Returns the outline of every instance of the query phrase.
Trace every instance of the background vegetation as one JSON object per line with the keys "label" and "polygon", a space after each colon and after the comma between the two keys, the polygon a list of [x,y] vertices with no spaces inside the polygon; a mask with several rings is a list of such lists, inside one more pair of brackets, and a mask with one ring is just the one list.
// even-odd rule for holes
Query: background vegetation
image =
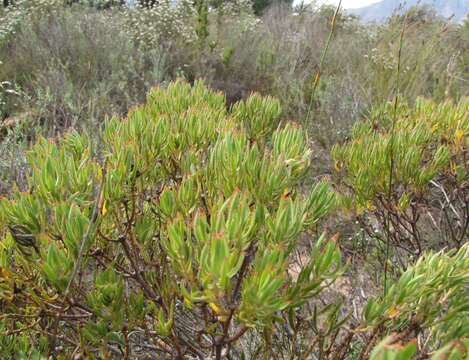
{"label": "background vegetation", "polygon": [[360,359],[466,359],[469,354],[468,274],[469,180],[469,23],[454,24],[426,9],[413,9],[380,25],[368,25],[331,7],[291,7],[290,2],[248,1],[138,1],[133,8],[115,0],[16,0],[0,6],[0,195],[0,352],[1,358],[99,358]]}

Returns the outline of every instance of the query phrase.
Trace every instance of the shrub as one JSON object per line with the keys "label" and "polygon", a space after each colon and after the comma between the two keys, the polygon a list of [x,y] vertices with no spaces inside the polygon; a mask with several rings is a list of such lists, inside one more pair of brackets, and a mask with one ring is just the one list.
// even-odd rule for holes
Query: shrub
{"label": "shrub", "polygon": [[[442,360],[451,355],[450,359],[465,359],[469,353],[468,334],[469,319],[466,301],[469,282],[467,276],[469,269],[469,243],[465,243],[458,251],[454,249],[448,252],[428,253],[421,257],[396,280],[384,295],[371,297],[364,305],[358,316],[351,315],[357,310],[340,308],[329,298],[323,298],[319,301],[304,306],[301,312],[289,322],[291,328],[289,332],[276,328],[274,338],[269,345],[273,347],[270,356],[277,358],[303,358],[337,360],[349,359],[358,360],[370,359],[375,360],[393,359],[398,360],[425,359]],[[323,311],[334,307],[335,311]],[[310,311],[303,312],[310,306]]]}
{"label": "shrub", "polygon": [[[218,359],[248,330],[269,328],[284,313],[297,308],[331,284],[340,272],[338,250],[333,242],[319,241],[296,280],[287,274],[289,260],[299,235],[316,222],[331,206],[333,199],[323,183],[304,195],[297,186],[307,169],[310,154],[303,130],[292,122],[279,126],[280,107],[276,100],[255,95],[226,112],[223,95],[208,90],[199,81],[193,87],[178,81],[165,90],[156,87],[149,93],[147,104],[133,109],[125,120],[110,119],[101,134],[102,144],[94,145],[86,136],[71,132],[57,143],[41,139],[28,155],[33,173],[29,179],[30,192],[16,194],[1,203],[3,223],[9,230],[2,245],[2,312],[13,316],[3,325],[7,334],[13,328],[32,335],[30,344],[47,353],[71,354],[78,344],[83,357],[133,352],[134,333],[144,336],[154,354],[198,355],[214,353]],[[12,340],[10,349],[27,348],[28,340],[23,336]]]}
{"label": "shrub", "polygon": [[[339,13],[335,31],[322,72],[321,80],[312,100],[312,87],[319,63],[330,29],[330,21],[335,9],[319,7],[297,14],[292,12],[290,8],[279,4],[268,9],[261,17],[252,19],[252,15],[247,11],[223,14],[212,12],[209,21],[210,27],[208,44],[214,45],[195,57],[180,56],[183,71],[189,79],[202,77],[215,87],[226,92],[229,98],[241,99],[253,91],[273,95],[281,101],[285,116],[305,120],[311,107],[308,129],[312,138],[329,150],[335,142],[344,140],[355,122],[370,112],[371,108],[393,98],[395,93],[397,56],[402,22],[395,21],[379,26],[364,25],[354,18]],[[464,83],[465,55],[464,31],[461,26],[445,22],[438,18],[429,18],[424,22],[409,22],[406,27],[401,58],[400,94],[412,104],[418,96],[433,96],[439,101],[449,96],[457,100],[468,93]]]}
{"label": "shrub", "polygon": [[129,108],[144,100],[146,93],[150,87],[162,82],[166,79],[166,53],[157,47],[143,52],[129,34],[121,28],[114,11],[98,11],[84,7],[78,6],[74,8],[56,7],[53,11],[43,8],[38,12],[28,13],[13,37],[0,51],[0,58],[3,63],[0,68],[0,82],[5,80],[10,82],[19,95],[6,97],[5,115],[15,117],[19,113],[28,113],[29,120],[35,124],[40,124],[43,130],[49,134],[60,132],[68,128],[93,128],[104,122],[105,117],[115,114],[124,115]]}
{"label": "shrub", "polygon": [[7,129],[0,127],[0,196],[7,194],[14,190],[24,190],[26,186],[25,181],[26,174],[28,170],[26,158],[24,152],[27,147],[27,142],[23,134],[24,130],[19,127],[14,127],[10,129]]}
{"label": "shrub", "polygon": [[109,119],[96,141],[72,131],[56,142],[41,138],[28,154],[32,172],[28,179],[28,192],[16,192],[0,202],[0,231],[4,234],[0,246],[0,353],[3,358],[58,356],[133,358],[143,354],[160,358],[227,357],[242,358],[306,356],[330,360],[368,358],[379,339],[386,337],[373,353],[373,359],[418,335],[423,340],[417,348],[424,355],[436,349],[465,353],[463,346],[469,325],[465,301],[468,295],[469,246],[464,244],[458,252],[428,254],[407,270],[382,298],[370,299],[359,322],[350,320],[340,303],[323,296],[344,271],[336,242],[324,235],[312,244],[309,255],[293,268],[298,238],[328,212],[335,199],[324,182],[305,192],[300,185],[309,164],[310,151],[302,128],[293,123],[279,123],[280,107],[276,99],[254,95],[226,110],[224,95],[210,91],[199,81],[192,87],[180,80],[165,89],[155,88],[149,92],[146,104],[132,109],[125,120]]}
{"label": "shrub", "polygon": [[[381,324],[381,328],[387,328],[388,332],[393,330],[397,332],[384,340],[383,343],[376,347],[372,359],[398,359],[407,360],[414,359],[414,354],[421,358],[431,358],[436,360],[449,359],[465,359],[469,354],[469,345],[467,336],[469,332],[469,313],[467,308],[468,284],[467,276],[469,269],[469,243],[465,243],[459,251],[453,250],[447,253],[441,252],[424,256],[405,272],[382,299],[369,301],[364,310],[364,319],[367,324]],[[414,340],[406,346],[400,346],[399,342],[405,344],[412,339],[419,339],[418,343]],[[387,352],[389,357],[384,356]]]}
{"label": "shrub", "polygon": [[367,120],[359,123],[354,127],[350,141],[335,147],[333,154],[341,183],[347,198],[362,224],[371,237],[379,237],[379,233],[383,233],[399,253],[421,254],[423,250],[429,248],[438,249],[445,246],[458,247],[468,241],[468,221],[469,217],[468,200],[468,182],[469,178],[467,158],[469,133],[469,102],[464,98],[457,106],[449,102],[438,104],[420,98],[413,107],[401,102],[395,112],[391,103],[376,109]]}
{"label": "shrub", "polygon": [[[75,125],[93,118],[93,123],[112,113],[123,115],[128,108],[141,101],[149,87],[164,80],[182,76],[191,81],[201,77],[214,87],[225,92],[230,103],[246,97],[252,91],[273,95],[281,101],[285,116],[304,120],[312,102],[308,128],[311,137],[327,149],[347,135],[351,126],[374,106],[395,95],[396,56],[402,20],[394,20],[381,26],[365,26],[352,17],[339,14],[335,33],[315,96],[311,99],[312,84],[330,28],[331,8],[321,8],[296,14],[283,1],[271,7],[259,18],[254,15],[251,1],[209,2],[214,8],[206,14],[204,1],[199,2],[199,13],[191,2],[143,1],[141,7],[114,6],[104,11],[96,11],[121,2],[84,0],[65,7],[62,0],[22,0],[0,12],[0,45],[4,43],[0,57],[5,64],[4,71],[0,70],[0,81],[14,81],[25,90],[24,99],[17,107],[8,106],[11,114],[36,110],[45,124],[64,123]],[[467,66],[466,36],[465,28],[428,15],[423,21],[412,20],[406,27],[402,57],[401,95],[412,103],[418,95],[433,96],[440,100],[448,96],[458,99],[467,94],[464,77]],[[68,56],[68,51],[78,54],[79,66]]]}
{"label": "shrub", "polygon": [[446,21],[431,12],[426,12],[423,7],[421,12],[427,16],[423,19],[413,17],[414,10],[410,10],[407,16],[391,18],[387,24],[377,29],[377,41],[366,55],[363,71],[369,72],[371,76],[367,80],[371,86],[369,96],[376,101],[380,102],[386,99],[390,100],[394,96],[396,84],[396,77],[398,57],[399,35],[405,23],[403,45],[401,53],[401,74],[399,86],[401,92],[407,100],[415,100],[418,96],[432,97],[436,100],[442,101],[449,97],[457,99],[468,95],[467,88],[462,82],[461,76],[465,71],[464,60],[465,56],[461,50],[463,45],[459,37],[464,37],[463,27]]}
{"label": "shrub", "polygon": [[155,2],[153,1],[148,1],[133,8],[126,8],[121,12],[119,20],[123,25],[126,31],[142,46],[149,49],[162,46],[173,49],[176,53],[178,46],[188,46],[197,39],[195,16],[196,12],[193,4],[185,0],[179,1],[175,4],[168,0]]}
{"label": "shrub", "polygon": [[291,7],[292,3],[292,1],[288,0],[275,1],[269,0],[253,0],[253,4],[252,4],[254,12],[256,15],[260,15],[264,12],[271,6],[275,4],[282,3],[284,3]]}

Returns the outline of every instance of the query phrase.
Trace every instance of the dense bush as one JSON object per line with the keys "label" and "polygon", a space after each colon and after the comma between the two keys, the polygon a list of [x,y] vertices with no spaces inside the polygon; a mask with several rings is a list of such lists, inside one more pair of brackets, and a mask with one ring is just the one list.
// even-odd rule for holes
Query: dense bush
{"label": "dense bush", "polygon": [[164,1],[160,1],[156,4],[149,2],[133,8],[124,9],[120,14],[122,18],[116,18],[116,20],[122,21],[127,32],[140,44],[145,48],[149,49],[163,46],[175,50],[180,46],[188,46],[196,40],[195,21],[196,12],[192,4],[185,0],[179,1],[175,4],[168,0]]}
{"label": "dense bush", "polygon": [[[200,81],[192,87],[182,82],[175,82],[165,90],[156,87],[148,95],[147,103],[131,110],[125,120],[110,119],[100,134],[98,143],[73,131],[57,142],[42,139],[28,152],[32,171],[27,192],[18,192],[0,202],[3,239],[0,243],[1,354],[5,358],[48,356],[97,358],[108,357],[136,358],[142,353],[159,358],[207,358],[281,356],[286,348],[293,357],[312,356],[323,359],[367,358],[378,339],[393,331],[401,333],[393,342],[408,341],[412,335],[426,339],[418,348],[423,353],[464,339],[469,325],[465,301],[468,288],[469,248],[465,245],[456,253],[429,255],[407,270],[385,296],[368,302],[360,322],[346,324],[349,317],[342,315],[340,303],[318,301],[344,271],[336,242],[323,235],[312,246],[303,263],[292,271],[299,236],[313,227],[334,203],[334,197],[323,182],[304,192],[299,185],[307,169],[310,153],[304,131],[294,123],[279,123],[280,109],[278,101],[255,94],[226,112],[224,96],[208,90]],[[314,312],[305,318],[304,312],[313,303]],[[274,342],[278,332],[284,336],[284,342]]]}
{"label": "dense bush", "polygon": [[[309,153],[305,136],[297,125],[287,124],[278,128],[280,109],[277,101],[255,95],[235,106],[230,114],[226,113],[223,95],[208,91],[201,82],[192,87],[178,81],[165,91],[157,88],[149,92],[147,105],[134,108],[123,123],[117,119],[109,120],[102,134],[102,145],[94,145],[84,136],[72,132],[57,144],[42,139],[32,151],[30,157],[33,172],[29,181],[31,193],[16,194],[11,201],[2,201],[2,216],[11,233],[10,244],[2,249],[5,256],[13,250],[14,262],[3,256],[2,268],[9,268],[20,276],[9,284],[22,289],[19,293],[8,285],[2,292],[6,312],[18,313],[20,318],[27,313],[35,313],[37,325],[43,314],[46,327],[38,345],[43,351],[56,352],[57,339],[53,336],[59,329],[61,346],[73,351],[71,344],[84,342],[80,350],[88,357],[99,349],[103,353],[112,352],[115,344],[130,352],[129,335],[138,328],[156,341],[152,345],[155,350],[181,356],[187,353],[198,354],[214,351],[218,357],[249,329],[269,327],[281,312],[296,308],[333,281],[340,271],[338,254],[333,243],[320,242],[299,277],[294,281],[287,274],[289,259],[299,234],[318,220],[331,205],[332,198],[324,185],[318,185],[310,193],[302,194],[296,187],[307,168]],[[79,328],[70,328],[67,319],[71,320]],[[27,278],[35,279],[36,285],[27,283]],[[57,320],[49,317],[57,311]]]}
{"label": "dense bush", "polygon": [[[143,0],[127,8],[119,0],[18,0],[6,8],[0,6],[0,193],[9,196],[0,200],[0,358],[241,358],[338,360],[343,359],[465,359],[468,355],[467,293],[468,285],[467,205],[468,87],[468,24],[453,24],[425,10],[394,17],[383,25],[366,25],[340,12],[331,26],[332,7],[292,9],[279,3],[264,10],[259,18],[251,0],[178,2]],[[338,194],[332,195],[320,179],[332,171],[329,148],[341,141],[334,151]],[[397,108],[383,102],[394,98],[399,93]],[[224,93],[210,92],[197,78]],[[149,92],[146,105],[140,105],[154,84],[163,84]],[[181,77],[187,79],[168,86],[169,80]],[[443,248],[455,248],[447,252],[429,253]],[[303,127],[285,120],[297,118]],[[434,100],[417,100],[421,94]]]}
{"label": "dense bush", "polygon": [[346,195],[345,201],[350,203],[363,227],[372,238],[376,238],[383,242],[390,241],[397,251],[396,262],[402,261],[404,254],[420,255],[427,248],[459,247],[468,241],[469,204],[469,171],[467,159],[469,143],[469,103],[467,99],[462,100],[456,106],[449,102],[437,104],[431,101],[419,99],[413,107],[401,102],[396,109],[392,102],[374,110],[368,119],[357,124],[353,129],[351,139],[343,145],[336,146],[333,153],[341,184]]}
{"label": "dense bush", "polygon": [[[453,251],[447,254],[439,253],[422,257],[413,266],[409,268],[381,299],[368,301],[363,314],[365,321],[369,324],[379,324],[399,330],[399,340],[404,340],[406,336],[423,340],[417,347],[421,357],[429,349],[452,343],[456,347],[461,347],[467,357],[467,336],[469,332],[469,314],[466,302],[469,290],[467,278],[469,262],[469,247],[466,243],[459,251]],[[387,314],[382,316],[384,308]],[[412,357],[404,357],[408,360]]]}
{"label": "dense bush", "polygon": [[0,79],[8,80],[18,94],[6,99],[2,117],[9,116],[14,118],[19,114],[27,112],[29,121],[34,124],[41,124],[42,129],[50,134],[62,131],[69,128],[82,129],[94,128],[104,121],[105,117],[115,114],[122,115],[131,107],[145,99],[145,95],[149,88],[165,80],[166,56],[164,52],[156,47],[144,53],[116,20],[112,14],[79,7],[75,9],[52,8],[55,10],[43,9],[38,13],[33,11],[16,31],[13,41],[3,48],[0,56],[4,62],[0,67]]}
{"label": "dense bush", "polygon": [[[331,9],[323,8],[293,13],[288,6],[275,5],[265,11],[261,18],[255,18],[250,1],[244,0],[225,2],[206,14],[189,2],[181,1],[175,7],[166,1],[150,6],[129,8],[118,6],[102,12],[76,3],[71,7],[58,0],[19,2],[6,12],[1,10],[0,59],[4,64],[0,70],[0,81],[8,81],[24,95],[19,99],[10,99],[7,105],[7,116],[33,110],[32,118],[62,129],[63,124],[81,126],[93,119],[93,124],[102,121],[104,115],[115,112],[121,115],[130,107],[143,100],[148,87],[165,79],[183,76],[190,81],[203,77],[211,86],[225,92],[230,102],[245,98],[252,91],[274,95],[281,101],[285,115],[302,120],[307,117],[310,135],[327,148],[347,135],[352,124],[372,107],[394,97],[398,42],[403,20],[398,18],[380,26],[365,26],[352,17],[340,15],[315,97],[311,99],[312,85],[330,29]],[[418,95],[433,96],[437,101],[449,96],[457,99],[469,93],[464,77],[467,70],[467,27],[449,23],[430,15],[422,19],[409,17],[404,39],[400,93],[412,103]]]}

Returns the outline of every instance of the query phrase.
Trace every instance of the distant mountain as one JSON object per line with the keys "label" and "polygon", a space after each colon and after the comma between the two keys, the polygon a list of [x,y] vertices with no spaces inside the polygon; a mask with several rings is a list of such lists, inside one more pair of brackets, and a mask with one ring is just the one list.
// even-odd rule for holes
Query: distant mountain
{"label": "distant mountain", "polygon": [[404,10],[416,5],[422,6],[427,5],[433,7],[438,15],[446,17],[454,16],[453,20],[456,22],[461,22],[469,15],[469,0],[409,0],[405,1],[399,0],[384,0],[362,8],[346,10],[351,14],[358,15],[364,22],[381,22],[400,9]]}

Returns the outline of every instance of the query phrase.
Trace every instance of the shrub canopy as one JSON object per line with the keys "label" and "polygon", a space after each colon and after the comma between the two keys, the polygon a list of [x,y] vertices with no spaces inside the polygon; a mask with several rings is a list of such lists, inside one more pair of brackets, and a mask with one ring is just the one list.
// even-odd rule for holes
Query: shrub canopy
{"label": "shrub canopy", "polygon": [[[319,241],[297,278],[289,274],[289,257],[300,234],[312,226],[332,205],[333,197],[322,182],[304,194],[298,186],[309,165],[308,141],[302,129],[294,123],[279,124],[280,108],[278,101],[254,94],[227,112],[223,95],[208,90],[201,81],[192,86],[179,80],[166,89],[155,88],[149,93],[147,103],[131,110],[125,120],[114,118],[106,123],[97,143],[73,131],[57,142],[41,138],[28,155],[32,169],[28,192],[16,194],[0,203],[5,240],[1,243],[2,309],[20,319],[35,318],[22,324],[39,335],[44,348],[55,351],[49,332],[60,331],[71,352],[79,342],[85,355],[111,352],[129,347],[128,333],[139,330],[162,340],[155,351],[200,354],[205,346],[218,352],[250,329],[268,327],[281,311],[297,308],[332,282],[340,272],[338,251],[333,242]],[[45,322],[47,331],[41,331],[36,321]],[[29,341],[19,336],[14,347]],[[10,319],[2,324],[8,328],[16,323]]]}
{"label": "shrub canopy", "polygon": [[438,249],[446,245],[458,247],[468,241],[468,228],[469,210],[467,206],[469,191],[469,164],[467,159],[469,146],[469,100],[464,98],[456,106],[449,101],[438,104],[428,100],[419,99],[413,107],[401,102],[395,110],[393,104],[388,103],[374,110],[368,120],[357,123],[352,132],[351,140],[342,145],[335,146],[333,154],[346,196],[344,200],[355,209],[358,215],[371,215],[377,218],[382,230],[387,231],[389,220],[389,235],[397,247],[412,253],[420,254],[426,248]]}

